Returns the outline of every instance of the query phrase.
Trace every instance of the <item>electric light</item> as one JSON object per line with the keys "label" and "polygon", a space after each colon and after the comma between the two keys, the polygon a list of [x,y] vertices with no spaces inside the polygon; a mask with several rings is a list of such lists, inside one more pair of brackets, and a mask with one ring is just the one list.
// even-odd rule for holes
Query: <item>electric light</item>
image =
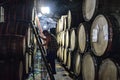
{"label": "electric light", "polygon": [[41,7],[41,12],[44,14],[49,14],[50,12],[50,11],[49,7]]}

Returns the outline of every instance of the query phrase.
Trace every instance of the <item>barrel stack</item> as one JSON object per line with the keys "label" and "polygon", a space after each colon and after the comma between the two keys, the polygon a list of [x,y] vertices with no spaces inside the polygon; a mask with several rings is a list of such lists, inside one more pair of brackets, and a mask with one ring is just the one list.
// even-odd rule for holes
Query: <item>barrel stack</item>
{"label": "barrel stack", "polygon": [[[120,6],[117,4],[120,4],[120,1],[116,0],[112,1],[104,0],[83,0],[80,2],[79,0],[78,2],[83,5],[79,8],[75,8],[78,10],[81,10],[81,13],[77,12],[75,13],[79,15],[82,20],[80,20],[74,15],[72,15],[72,9],[69,9],[67,15],[66,27],[65,30],[66,28],[64,35],[65,33],[64,39],[62,38],[58,40],[64,40],[65,45],[67,44],[63,49],[67,49],[65,48],[66,46],[68,51],[67,55],[66,57],[66,53],[62,53],[63,52],[59,51],[59,57],[63,57],[65,58],[62,58],[63,63],[70,73],[72,73],[74,79],[75,78],[77,80],[79,79],[84,80],[107,80],[108,78],[114,80],[119,80],[120,78],[120,69],[119,71],[120,64],[119,59],[120,61],[120,39],[119,41],[120,35],[119,37],[120,30],[119,32],[120,26],[120,14],[119,16]],[[62,32],[57,32],[57,36],[58,35]],[[80,23],[75,23],[75,22],[79,22]],[[63,55],[61,56],[60,54],[61,54]],[[81,15],[82,13],[82,17]]]}
{"label": "barrel stack", "polygon": [[[83,7],[81,5],[82,1],[79,1],[71,3],[70,4],[74,6],[69,7],[69,8],[68,12],[64,15],[61,16],[61,17],[58,21],[57,25],[56,30],[58,43],[60,47],[60,49],[58,51],[58,58],[61,63],[62,63],[65,68],[65,69],[69,71],[69,73],[74,74],[77,76],[75,77],[79,77],[79,75],[81,71],[81,66],[79,65],[81,62],[81,54],[79,54],[78,47],[78,40],[77,35],[78,37],[77,31],[78,33],[77,27],[81,21],[82,23],[83,21],[83,19],[81,11],[83,11],[79,8]],[[60,20],[63,21],[60,25],[58,25],[60,22]],[[64,18],[65,19],[61,20],[62,18],[63,16]],[[76,69],[73,68],[77,67],[76,68]],[[81,3],[76,3],[79,2]],[[60,29],[62,28],[63,30]],[[62,25],[64,26],[61,26]],[[61,44],[62,43],[64,44]]]}
{"label": "barrel stack", "polygon": [[31,68],[31,62],[29,62],[32,55],[31,53],[30,55],[30,50],[33,46],[34,42],[32,28],[31,30],[31,25],[30,25],[32,21],[34,21],[33,13],[34,9],[34,0],[8,0],[1,2],[1,3],[4,10],[4,22],[1,22],[0,25],[0,51],[1,49],[0,56],[0,71],[1,69],[0,76],[0,80],[25,80],[27,73],[28,75],[30,71],[29,68]]}

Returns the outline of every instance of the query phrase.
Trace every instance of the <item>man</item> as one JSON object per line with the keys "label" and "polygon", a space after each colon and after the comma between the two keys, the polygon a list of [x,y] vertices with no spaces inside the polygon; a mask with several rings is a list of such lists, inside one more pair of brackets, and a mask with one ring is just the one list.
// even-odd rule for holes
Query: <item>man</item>
{"label": "man", "polygon": [[48,61],[50,64],[52,71],[53,74],[56,74],[56,72],[55,68],[56,70],[55,65],[55,60],[57,52],[58,46],[57,41],[54,35],[53,35],[49,32],[46,30],[44,30],[43,33],[46,37],[47,38],[40,37],[45,41],[47,41],[43,44],[42,45],[42,46],[46,46],[47,53],[47,57],[46,57]]}

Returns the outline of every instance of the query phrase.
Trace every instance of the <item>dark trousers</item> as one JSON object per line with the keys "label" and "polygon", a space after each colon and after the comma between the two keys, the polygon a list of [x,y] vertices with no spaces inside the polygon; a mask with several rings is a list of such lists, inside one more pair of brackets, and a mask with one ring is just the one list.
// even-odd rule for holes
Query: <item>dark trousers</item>
{"label": "dark trousers", "polygon": [[56,72],[55,62],[56,54],[55,56],[56,52],[57,51],[48,51],[47,49],[47,57],[46,55],[47,60],[50,65],[52,72],[54,75]]}

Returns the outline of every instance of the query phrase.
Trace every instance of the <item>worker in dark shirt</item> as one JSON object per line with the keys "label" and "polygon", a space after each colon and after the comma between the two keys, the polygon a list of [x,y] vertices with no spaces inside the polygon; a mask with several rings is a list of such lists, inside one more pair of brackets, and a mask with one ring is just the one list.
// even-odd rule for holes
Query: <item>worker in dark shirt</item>
{"label": "worker in dark shirt", "polygon": [[44,34],[46,38],[41,37],[45,42],[46,43],[42,44],[42,46],[46,46],[47,54],[46,59],[47,57],[47,59],[50,64],[52,71],[53,74],[56,74],[55,61],[56,56],[58,47],[57,41],[54,35],[53,35],[49,32],[46,30],[44,30],[43,33]]}

